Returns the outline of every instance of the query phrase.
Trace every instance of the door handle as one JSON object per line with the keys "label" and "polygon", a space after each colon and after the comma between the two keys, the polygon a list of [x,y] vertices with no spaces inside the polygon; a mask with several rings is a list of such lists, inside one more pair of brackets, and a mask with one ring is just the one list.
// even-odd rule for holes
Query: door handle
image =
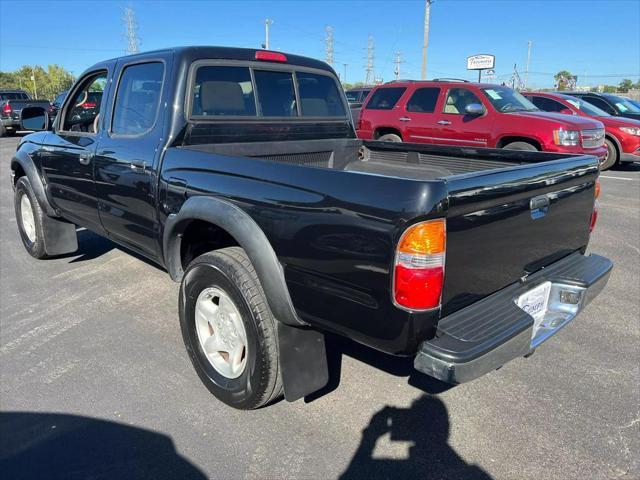
{"label": "door handle", "polygon": [[450,125],[451,123],[451,121],[443,120],[441,120],[437,122],[437,124],[442,125]]}
{"label": "door handle", "polygon": [[79,162],[83,165],[88,165],[93,157],[95,155],[94,154],[90,152],[87,152],[79,154]]}
{"label": "door handle", "polygon": [[146,162],[142,160],[133,160],[130,165],[131,169],[136,170],[140,170],[144,171],[146,168]]}
{"label": "door handle", "polygon": [[401,117],[400,116],[399,121],[406,122],[411,121],[411,118],[407,117]]}

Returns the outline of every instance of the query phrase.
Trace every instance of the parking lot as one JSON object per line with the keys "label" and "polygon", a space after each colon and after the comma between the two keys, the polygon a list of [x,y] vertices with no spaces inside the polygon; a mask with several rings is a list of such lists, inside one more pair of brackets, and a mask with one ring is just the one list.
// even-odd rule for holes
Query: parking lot
{"label": "parking lot", "polygon": [[23,250],[16,227],[8,164],[19,139],[0,139],[0,155],[4,178],[0,183],[0,393],[2,413],[1,452],[11,452],[11,462],[0,458],[0,470],[12,478],[324,478],[524,479],[639,478],[640,438],[640,164],[603,173],[600,215],[589,249],[613,260],[615,267],[606,290],[571,324],[528,359],[519,359],[478,380],[452,388],[413,371],[411,359],[392,358],[343,340],[330,339],[332,381],[316,398],[290,403],[283,401],[258,411],[240,412],[217,401],[199,381],[184,350],[178,322],[178,287],[164,271],[87,231],[79,232],[79,250],[75,254],[45,261],[34,260]]}

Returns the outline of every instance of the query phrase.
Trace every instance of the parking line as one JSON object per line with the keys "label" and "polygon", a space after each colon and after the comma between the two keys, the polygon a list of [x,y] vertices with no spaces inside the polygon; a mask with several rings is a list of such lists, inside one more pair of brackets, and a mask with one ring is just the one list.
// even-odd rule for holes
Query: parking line
{"label": "parking line", "polygon": [[636,179],[625,177],[618,177],[614,176],[600,175],[600,178],[604,178],[620,180],[632,181]]}

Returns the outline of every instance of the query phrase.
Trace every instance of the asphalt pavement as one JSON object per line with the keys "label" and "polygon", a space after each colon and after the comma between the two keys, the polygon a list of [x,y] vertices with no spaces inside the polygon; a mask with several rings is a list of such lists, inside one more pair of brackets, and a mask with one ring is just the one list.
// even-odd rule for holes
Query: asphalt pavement
{"label": "asphalt pavement", "polygon": [[79,233],[79,251],[72,255],[44,261],[33,260],[23,249],[17,232],[8,164],[19,140],[0,139],[0,450],[0,473],[3,478],[180,478],[259,479],[337,478],[502,479],[638,479],[640,470],[640,164],[603,173],[600,216],[588,250],[611,258],[616,263],[607,288],[579,317],[528,359],[521,358],[478,380],[452,388],[413,371],[411,360],[390,357],[340,339],[330,338],[332,382],[322,393],[307,401],[281,402],[255,412],[236,411],[217,401],[199,381],[185,352],[179,329],[177,306],[178,287],[165,272],[86,230]]}

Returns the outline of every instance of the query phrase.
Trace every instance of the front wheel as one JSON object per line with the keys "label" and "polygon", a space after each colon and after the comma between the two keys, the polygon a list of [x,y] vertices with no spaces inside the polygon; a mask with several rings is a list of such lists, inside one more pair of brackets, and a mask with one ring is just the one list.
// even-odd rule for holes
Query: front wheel
{"label": "front wheel", "polygon": [[16,218],[21,239],[24,246],[28,253],[35,258],[42,259],[47,257],[45,249],[43,224],[44,214],[37,200],[27,177],[23,176],[17,181],[14,196],[14,205]]}
{"label": "front wheel", "polygon": [[607,153],[605,159],[600,166],[600,170],[606,170],[612,167],[618,163],[618,153],[616,148],[614,144],[609,139],[605,139],[605,144],[607,148]]}
{"label": "front wheel", "polygon": [[279,369],[276,325],[257,275],[244,250],[239,247],[230,247],[199,256],[189,266],[184,275],[180,291],[180,322],[184,342],[193,365],[200,378],[213,395],[228,405],[240,409],[255,409],[272,402],[282,395],[281,375]]}

